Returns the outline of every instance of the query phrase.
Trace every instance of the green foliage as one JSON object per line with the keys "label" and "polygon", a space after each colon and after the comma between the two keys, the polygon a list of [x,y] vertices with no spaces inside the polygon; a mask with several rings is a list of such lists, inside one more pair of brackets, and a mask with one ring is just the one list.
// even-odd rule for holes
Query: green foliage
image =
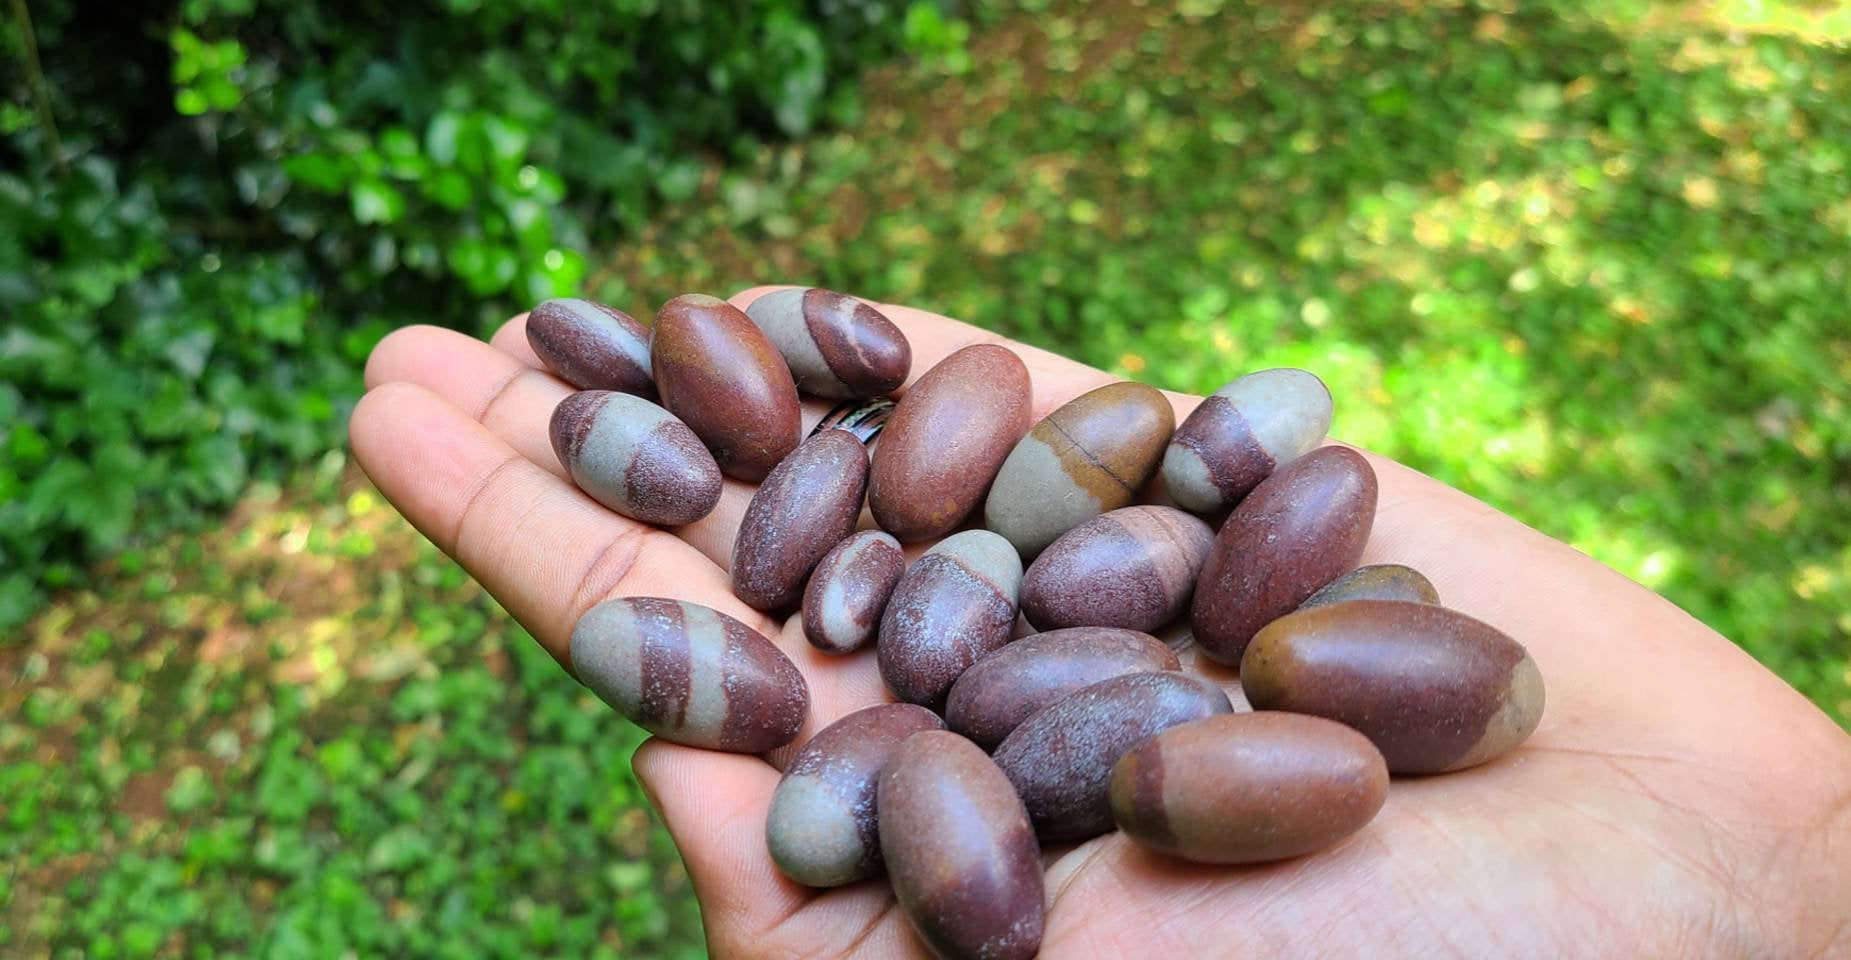
{"label": "green foliage", "polygon": [[[88,0],[31,3],[45,77],[29,73],[20,24],[4,20],[7,72],[0,76],[0,309],[9,320],[0,338],[0,628],[19,622],[47,587],[69,584],[87,560],[226,504],[250,481],[337,448],[367,350],[389,328],[421,321],[473,328],[536,300],[580,289],[592,268],[587,252],[607,250],[663,200],[689,197],[709,159],[745,157],[756,143],[854,117],[858,103],[845,75],[908,44],[935,57],[954,56],[962,34],[927,0],[749,0],[720,17],[696,2],[564,4],[558,0],[448,0],[385,7],[328,0],[184,0],[120,14]],[[34,112],[33,88],[45,87],[64,138],[60,155]]]}
{"label": "green foliage", "polygon": [[[643,736],[570,679],[454,566],[368,492],[341,500],[327,483],[306,506],[268,502],[252,517],[197,541],[171,538],[142,553],[107,594],[69,593],[36,622],[30,646],[0,647],[0,671],[21,680],[0,690],[0,929],[22,955],[118,957],[685,957],[699,954],[699,921],[674,849],[648,815],[628,758]],[[241,600],[254,590],[266,595],[261,616]],[[375,546],[358,557],[348,545],[360,539]]]}

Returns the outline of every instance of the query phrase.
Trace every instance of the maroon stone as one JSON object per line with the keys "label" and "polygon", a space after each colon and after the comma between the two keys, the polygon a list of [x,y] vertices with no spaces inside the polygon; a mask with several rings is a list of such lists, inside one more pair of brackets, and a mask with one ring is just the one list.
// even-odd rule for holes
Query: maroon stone
{"label": "maroon stone", "polygon": [[1161,506],[1134,506],[1111,511],[1072,529],[1047,548],[1028,569],[1023,583],[1022,608],[1030,623],[1043,630],[1075,626],[1112,626],[1151,632],[1174,620],[1185,612],[1215,535],[1204,521],[1179,509]]}
{"label": "maroon stone", "polygon": [[1027,369],[1011,350],[994,344],[978,344],[959,350],[925,373],[903,396],[874,452],[868,501],[878,524],[903,542],[936,538],[955,528],[983,498],[1005,458],[1030,425],[1031,385]]}
{"label": "maroon stone", "polygon": [[1121,756],[1168,728],[1233,710],[1225,694],[1206,680],[1171,671],[1120,676],[1089,686],[1031,716],[1011,733],[995,751],[995,761],[1015,786],[1043,842],[1082,841],[1112,829],[1108,797],[1110,771]]}
{"label": "maroon stone", "polygon": [[950,732],[928,731],[915,734],[901,744],[882,773],[878,794],[879,836],[898,904],[928,947],[939,957],[1026,960],[1037,954],[1045,921],[1042,867],[1030,821],[1009,781],[980,748]]}
{"label": "maroon stone", "polygon": [[853,532],[861,511],[869,461],[862,443],[847,432],[831,430],[805,441],[766,477],[747,507],[735,541],[731,569],[734,594],[758,610],[780,610],[794,605],[801,597],[805,579],[823,555]]}
{"label": "maroon stone", "polygon": [[582,299],[555,299],[542,302],[530,312],[524,327],[529,345],[550,370],[581,390],[611,390],[633,394],[654,402],[658,399],[651,369],[648,329],[625,313],[605,305]]}
{"label": "maroon stone", "polygon": [[1370,532],[1377,504],[1377,480],[1367,461],[1352,449],[1333,446],[1320,448],[1288,464],[1259,485],[1241,503],[1219,531],[1196,587],[1191,614],[1193,636],[1203,654],[1221,663],[1236,664],[1250,639],[1263,626],[1292,611],[1319,589],[1356,565]]}
{"label": "maroon stone", "polygon": [[764,334],[740,310],[716,298],[691,294],[672,299],[658,311],[651,348],[654,376],[665,407],[685,422],[703,440],[726,475],[749,482],[759,482],[797,445],[800,437],[800,407],[796,388],[785,362]]}
{"label": "maroon stone", "polygon": [[1017,640],[978,661],[956,681],[947,699],[945,715],[949,727],[991,751],[1021,723],[1040,710],[1087,686],[1124,674],[1180,670],[1179,657],[1158,639],[1138,631],[1097,627],[1082,627],[1052,631]]}
{"label": "maroon stone", "polygon": [[829,551],[816,566],[805,589],[802,612],[805,635],[813,646],[827,653],[844,654],[861,648],[873,639],[890,597],[907,565],[898,541],[883,531],[871,530],[850,535]]}

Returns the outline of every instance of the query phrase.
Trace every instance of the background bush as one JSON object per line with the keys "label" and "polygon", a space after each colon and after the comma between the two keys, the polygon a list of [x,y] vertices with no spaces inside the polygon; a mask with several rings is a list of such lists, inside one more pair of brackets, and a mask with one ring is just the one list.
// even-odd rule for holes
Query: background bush
{"label": "background bush", "polygon": [[[36,0],[30,5],[42,75],[34,72],[23,22],[5,19],[6,69],[0,115],[0,308],[8,318],[0,350],[0,628],[19,622],[46,585],[67,584],[90,556],[228,504],[251,478],[338,448],[365,354],[384,331],[413,321],[465,325],[586,284],[586,251],[607,248],[662,201],[688,198],[708,162],[749,155],[753,144],[855,116],[857,99],[845,76],[907,43],[925,53],[955,42],[929,0],[742,0],[721,14],[698,0],[591,3],[557,0],[440,0],[387,4],[325,0],[171,0],[125,9],[99,0]],[[59,136],[39,116],[42,93]]]}

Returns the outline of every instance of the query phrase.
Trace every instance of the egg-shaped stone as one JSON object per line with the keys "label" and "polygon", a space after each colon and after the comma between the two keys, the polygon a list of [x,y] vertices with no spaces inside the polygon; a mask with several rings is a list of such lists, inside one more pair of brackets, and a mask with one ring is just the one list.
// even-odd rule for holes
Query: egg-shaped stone
{"label": "egg-shaped stone", "polygon": [[1541,721],[1545,698],[1542,675],[1524,647],[1497,629],[1463,613],[1432,604],[1390,600],[1355,600],[1307,609],[1275,621],[1259,632],[1241,662],[1241,683],[1251,703],[1258,710],[1283,710],[1329,718],[1358,730],[1376,745],[1394,774],[1440,773],[1474,766],[1507,753],[1526,739]]}
{"label": "egg-shaped stone", "polygon": [[878,525],[905,543],[931,539],[953,530],[983,498],[1002,463],[1028,426],[1032,387],[1026,367],[1010,349],[994,344],[977,344],[955,352],[928,371],[906,391],[887,422],[872,459],[868,502]]}
{"label": "egg-shaped stone", "polygon": [[1208,524],[1192,514],[1167,506],[1142,505],[1117,509],[1079,525],[1055,541],[1029,567],[1022,586],[1022,610],[1030,623],[1040,629],[1085,626],[1110,626],[1152,632],[1184,615],[1215,536]]}
{"label": "egg-shaped stone", "polygon": [[793,754],[771,799],[766,826],[767,847],[778,869],[795,881],[814,887],[838,886],[877,875],[882,863],[878,833],[877,794],[881,770],[902,742],[918,732],[944,729],[941,719],[926,708],[908,704],[880,704],[851,713],[816,734]]}
{"label": "egg-shaped stone", "polygon": [[1212,717],[1166,730],[1123,756],[1112,770],[1108,797],[1116,825],[1137,843],[1179,859],[1212,864],[1258,863],[1302,856],[1327,847],[1365,827],[1383,806],[1389,789],[1389,773],[1381,755],[1366,737],[1339,723],[1307,715],[1266,711]]}
{"label": "egg-shaped stone", "polygon": [[1334,446],[1318,449],[1286,466],[1256,487],[1222,525],[1198,580],[1190,612],[1194,639],[1204,655],[1225,664],[1237,664],[1247,643],[1260,628],[1295,609],[1319,589],[1356,565],[1371,530],[1377,503],[1377,481],[1373,470],[1362,456],[1349,448]]}
{"label": "egg-shaped stone", "polygon": [[854,531],[862,507],[868,467],[867,452],[859,440],[845,431],[831,430],[808,439],[772,470],[755,492],[745,512],[735,540],[731,569],[734,594],[751,606],[768,611],[790,608],[801,599],[806,577],[826,553]]}
{"label": "egg-shaped stone", "polygon": [[953,683],[978,659],[1010,642],[1016,612],[1022,565],[1014,548],[994,532],[971,529],[945,538],[916,560],[899,580],[883,613],[878,640],[878,664],[887,687],[902,701],[936,707],[941,704]]}
{"label": "egg-shaped stone", "polygon": [[551,417],[549,431],[552,448],[574,483],[601,504],[631,519],[663,526],[685,525],[708,515],[718,503],[724,480],[711,454],[689,428],[665,409],[634,395],[594,389],[571,394],[559,403]]}
{"label": "egg-shaped stone", "polygon": [[1081,689],[1113,677],[1135,673],[1179,670],[1178,655],[1156,638],[1138,631],[1103,627],[1080,627],[1053,631],[1019,639],[979,660],[957,680],[947,698],[945,716],[948,727],[990,751],[1031,715]]}
{"label": "egg-shaped stone", "polygon": [[789,288],[768,293],[751,302],[745,311],[779,349],[802,392],[825,398],[872,397],[892,392],[904,383],[911,366],[911,347],[904,335],[885,314],[870,304],[843,294],[817,288]]}
{"label": "egg-shaped stone", "polygon": [[1136,382],[1117,382],[1089,391],[1054,410],[1015,445],[998,473],[986,500],[985,525],[1013,543],[1025,558],[1033,558],[1064,533],[1101,514],[1130,504],[1154,474],[1174,425],[1174,412],[1168,400],[1155,388]]}
{"label": "egg-shaped stone", "polygon": [[580,390],[611,390],[634,394],[654,402],[658,397],[653,378],[648,329],[627,314],[606,305],[578,298],[548,299],[532,309],[524,326],[529,346],[551,371]]}
{"label": "egg-shaped stone", "polygon": [[827,653],[844,654],[860,649],[875,638],[883,612],[907,565],[899,542],[883,531],[867,530],[850,535],[825,554],[813,570],[803,596],[802,621],[805,634],[812,646]]}
{"label": "egg-shaped stone", "polygon": [[887,869],[899,906],[927,947],[938,957],[992,960],[1026,960],[1037,955],[1042,935],[1045,909],[1041,860],[1029,819],[1009,780],[980,748],[954,733],[928,730],[909,737],[897,748],[881,775],[878,796],[879,835]]}
{"label": "egg-shaped stone", "polygon": [[755,484],[797,446],[800,436],[800,407],[796,387],[785,361],[762,331],[741,311],[720,299],[691,293],[669,300],[657,313],[651,347],[653,373],[663,406],[683,420],[706,444],[725,475]]}
{"label": "egg-shaped stone", "polygon": [[1339,577],[1320,589],[1300,605],[1301,609],[1359,599],[1403,600],[1437,605],[1440,601],[1436,588],[1422,573],[1408,566],[1390,563],[1364,566]]}
{"label": "egg-shaped stone", "polygon": [[621,714],[653,734],[677,743],[728,752],[759,753],[790,743],[807,718],[809,699],[807,684],[795,665],[767,638],[730,616],[697,604],[662,598],[622,598],[599,603],[581,617],[570,638],[571,665],[580,681]]}
{"label": "egg-shaped stone", "polygon": [[1278,468],[1316,448],[1329,431],[1333,410],[1331,394],[1320,379],[1306,370],[1279,367],[1246,375],[1205,398],[1175,432],[1164,455],[1162,474],[1167,491],[1177,504],[1192,511],[1214,514],[1233,505]]}
{"label": "egg-shaped stone", "polygon": [[1048,843],[1081,841],[1112,829],[1108,795],[1110,772],[1121,756],[1168,728],[1233,710],[1227,696],[1211,682],[1173,671],[1121,675],[1082,689],[1032,715],[1005,738],[995,751],[995,761],[1015,787],[1041,839]]}

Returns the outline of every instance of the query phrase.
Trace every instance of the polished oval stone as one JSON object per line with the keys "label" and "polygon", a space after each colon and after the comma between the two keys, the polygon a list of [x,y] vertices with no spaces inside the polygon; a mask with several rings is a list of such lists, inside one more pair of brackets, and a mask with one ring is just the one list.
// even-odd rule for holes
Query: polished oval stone
{"label": "polished oval stone", "polygon": [[802,620],[806,637],[813,646],[827,653],[844,654],[858,650],[874,639],[885,608],[907,565],[898,541],[883,531],[869,530],[850,535],[825,554],[812,573],[803,597]]}
{"label": "polished oval stone", "polygon": [[1531,734],[1541,719],[1545,698],[1542,676],[1525,648],[1495,628],[1462,613],[1432,604],[1387,600],[1356,600],[1308,609],[1275,621],[1256,635],[1241,663],[1242,686],[1256,710],[1283,710],[1325,717],[1356,728],[1373,742],[1396,774],[1438,773],[1472,767],[1511,751]]}
{"label": "polished oval stone", "polygon": [[652,401],[657,400],[649,346],[650,334],[644,326],[625,313],[605,305],[582,299],[566,298],[543,301],[529,313],[525,326],[528,343],[536,355],[558,376],[582,390],[611,390],[634,394]]}
{"label": "polished oval stone", "polygon": [[793,880],[814,887],[833,887],[872,877],[881,870],[876,799],[881,770],[902,742],[918,732],[943,729],[943,722],[928,709],[908,704],[882,704],[851,713],[816,734],[792,756],[772,797],[766,823],[767,848],[778,869]]}
{"label": "polished oval stone", "polygon": [[756,484],[798,444],[801,429],[799,399],[790,372],[775,347],[748,317],[732,305],[710,296],[691,294],[670,299],[658,312],[651,345],[653,374],[664,406],[679,417],[706,443],[725,475]]}
{"label": "polished oval stone", "polygon": [[1022,609],[1031,624],[1041,629],[1081,626],[1111,626],[1151,632],[1179,618],[1186,610],[1215,535],[1203,520],[1177,508],[1145,505],[1117,509],[1079,525],[1057,540],[1029,566],[1022,587]]}
{"label": "polished oval stone", "polygon": [[1333,410],[1332,397],[1323,382],[1310,372],[1290,367],[1257,371],[1228,384],[1202,401],[1177,429],[1165,453],[1162,468],[1166,490],[1179,506],[1202,513],[1218,512],[1233,505],[1278,468],[1316,448],[1329,431]]}
{"label": "polished oval stone", "polygon": [[883,397],[864,400],[849,400],[832,407],[811,430],[812,436],[830,429],[841,429],[854,435],[865,445],[872,445],[882,432],[892,412],[897,406],[896,401]]}
{"label": "polished oval stone", "polygon": [[693,431],[666,410],[639,397],[610,391],[593,390],[569,394],[553,411],[549,430],[552,447],[574,483],[598,502],[627,517],[659,526],[678,526],[703,518],[715,508],[724,485],[718,465]]}
{"label": "polished oval stone", "polygon": [[1399,600],[1435,604],[1441,603],[1437,591],[1431,582],[1417,570],[1400,564],[1378,564],[1361,567],[1336,579],[1315,593],[1300,605],[1301,609],[1359,599]]}
{"label": "polished oval stone", "polygon": [[1010,642],[1022,569],[1016,550],[998,535],[984,530],[969,530],[945,538],[922,555],[900,579],[884,611],[878,637],[878,663],[887,687],[902,701],[931,706],[940,705],[953,683],[975,661]]}
{"label": "polished oval stone", "polygon": [[862,506],[868,467],[867,451],[856,437],[839,430],[831,430],[806,440],[768,475],[757,489],[744,514],[735,541],[731,567],[734,594],[756,609],[769,611],[790,608],[801,598],[805,580],[822,556],[854,531]]}
{"label": "polished oval stone", "polygon": [[1017,640],[979,660],[956,681],[947,698],[945,716],[948,727],[990,751],[1029,716],[1083,688],[1113,677],[1135,673],[1179,670],[1179,657],[1155,637],[1132,630],[1096,627],[1078,627],[1034,635]]}
{"label": "polished oval stone", "polygon": [[911,366],[911,347],[903,333],[878,308],[852,297],[819,288],[791,288],[765,294],[748,305],[745,313],[763,330],[784,357],[801,391],[829,399],[871,397],[892,392],[904,383]]}
{"label": "polished oval stone", "polygon": [[730,616],[697,604],[661,598],[623,598],[603,602],[590,609],[575,626],[570,641],[571,666],[581,682],[621,714],[653,734],[678,744],[732,752],[759,753],[790,743],[807,718],[809,693],[801,672],[770,640]]}
{"label": "polished oval stone", "polygon": [[1108,793],[1114,821],[1133,841],[1171,856],[1202,863],[1241,864],[1288,859],[1323,849],[1363,828],[1386,801],[1390,777],[1382,757],[1366,737],[1341,724],[1313,716],[1267,711],[1212,717],[1166,730],[1123,756],[1113,768]]}
{"label": "polished oval stone", "polygon": [[889,876],[900,907],[929,949],[939,957],[1023,960],[1037,955],[1044,923],[1043,875],[1038,848],[1027,814],[1010,783],[980,748],[952,732],[928,731],[910,736],[897,748],[882,774],[878,791],[879,836]]}
{"label": "polished oval stone", "polygon": [[1053,411],[1016,444],[996,476],[986,501],[985,526],[1009,539],[1027,559],[1034,557],[1064,533],[1101,514],[1130,504],[1153,475],[1175,423],[1171,403],[1156,389],[1137,382],[1117,382],[1087,392]]}
{"label": "polished oval stone", "polygon": [[1207,680],[1173,672],[1148,672],[1121,676],[1088,686],[1032,715],[1004,739],[994,753],[997,764],[1016,788],[1043,842],[1076,842],[1107,832],[1113,827],[1107,794],[1111,770],[1120,757],[1166,729],[1233,710],[1227,696]]}
{"label": "polished oval stone", "polygon": [[1371,530],[1377,503],[1377,478],[1366,460],[1352,449],[1333,446],[1314,451],[1286,466],[1255,488],[1221,527],[1197,584],[1190,617],[1195,640],[1206,657],[1228,664],[1238,663],[1247,643],[1261,627],[1292,611],[1322,587],[1356,565]]}
{"label": "polished oval stone", "polygon": [[1006,456],[1027,429],[1032,390],[1027,369],[1011,350],[994,344],[978,344],[958,350],[923,375],[903,396],[873,454],[869,493],[870,507],[879,526],[904,542],[932,539],[955,529],[983,497]]}

